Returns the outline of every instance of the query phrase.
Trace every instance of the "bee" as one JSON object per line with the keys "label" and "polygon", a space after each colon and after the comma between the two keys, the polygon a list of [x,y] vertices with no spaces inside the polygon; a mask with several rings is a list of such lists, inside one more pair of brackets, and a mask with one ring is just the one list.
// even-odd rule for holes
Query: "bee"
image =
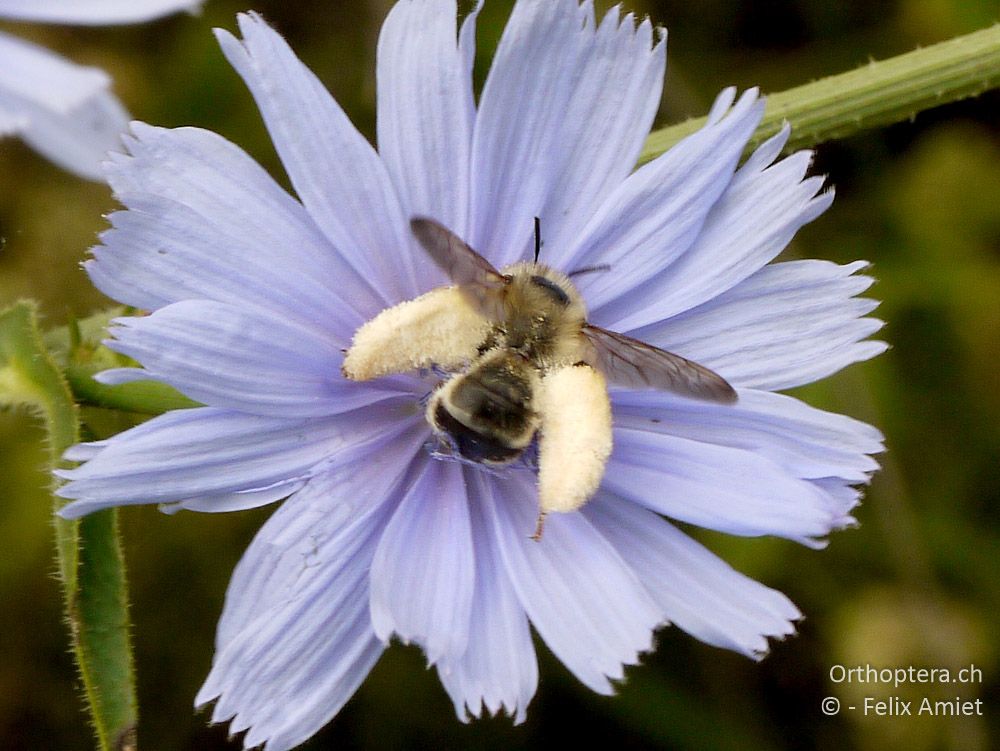
{"label": "bee", "polygon": [[612,446],[612,422],[608,383],[628,388],[657,389],[714,402],[733,403],[737,397],[733,387],[718,374],[701,365],[638,340],[588,323],[584,300],[568,276],[537,261],[540,240],[536,221],[536,260],[497,269],[449,229],[429,218],[413,217],[410,230],[434,262],[448,275],[454,286],[442,287],[383,311],[358,329],[343,361],[342,372],[349,380],[362,381],[392,374],[438,367],[449,375],[428,399],[425,416],[434,433],[465,461],[499,466],[517,460],[538,435],[539,518],[534,538],[540,539],[545,514],[578,510],[599,487]]}

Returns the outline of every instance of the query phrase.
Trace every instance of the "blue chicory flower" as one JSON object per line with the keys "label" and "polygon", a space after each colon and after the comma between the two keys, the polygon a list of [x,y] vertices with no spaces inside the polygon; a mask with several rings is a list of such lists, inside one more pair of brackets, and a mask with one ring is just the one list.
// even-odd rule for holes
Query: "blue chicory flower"
{"label": "blue chicory flower", "polygon": [[[18,135],[36,150],[64,169],[87,179],[103,180],[100,164],[110,150],[121,149],[120,134],[127,129],[129,117],[123,105],[110,91],[110,79],[103,70],[76,64],[42,47],[0,31],[0,136]],[[12,0],[0,0],[0,19],[23,21],[85,25],[138,23],[183,10],[196,10],[203,0]]]}
{"label": "blue chicory flower", "polygon": [[[810,545],[847,524],[882,446],[880,432],[853,419],[821,411],[775,391],[814,381],[885,349],[866,338],[878,329],[861,262],[840,266],[817,259],[770,263],[800,227],[831,205],[804,151],[776,161],[788,136],[787,127],[738,165],[765,107],[755,91],[720,94],[704,127],[652,162],[632,171],[660,100],[665,61],[663,33],[614,9],[598,22],[590,1],[518,0],[476,106],[471,81],[476,9],[457,27],[455,0],[401,0],[384,23],[378,46],[378,151],[372,148],[288,45],[254,13],[238,17],[242,40],[219,30],[221,47],[256,99],[298,198],[289,195],[240,149],[212,132],[134,125],[125,154],[108,164],[108,179],[126,210],[115,213],[86,267],[95,285],[116,300],[153,313],[115,321],[109,346],[140,361],[142,368],[106,372],[104,382],[160,379],[207,406],[168,413],[110,439],[76,447],[67,456],[86,463],[62,474],[68,519],[107,507],[154,502],[170,510],[229,511],[284,500],[260,531],[235,569],[219,626],[213,668],[195,703],[216,702],[212,718],[245,733],[244,744],[279,751],[303,742],[332,718],[359,686],[393,636],[422,646],[461,717],[504,710],[522,722],[539,678],[530,627],[585,685],[605,695],[647,649],[656,629],[671,622],[703,641],[760,659],[772,637],[791,635],[800,613],[784,595],[740,574],[663,517],[743,536],[778,535]],[[578,277],[591,322],[684,355],[722,374],[739,391],[736,405],[701,402],[666,393],[612,389],[614,446],[600,490],[579,512],[550,515],[541,542],[531,541],[538,505],[532,471],[493,472],[432,457],[422,403],[435,384],[434,374],[394,375],[362,384],[343,379],[339,365],[356,329],[387,307],[448,282],[408,231],[412,215],[436,217],[498,267],[531,256],[534,216],[542,218],[545,263],[563,269],[610,263],[612,271]]]}

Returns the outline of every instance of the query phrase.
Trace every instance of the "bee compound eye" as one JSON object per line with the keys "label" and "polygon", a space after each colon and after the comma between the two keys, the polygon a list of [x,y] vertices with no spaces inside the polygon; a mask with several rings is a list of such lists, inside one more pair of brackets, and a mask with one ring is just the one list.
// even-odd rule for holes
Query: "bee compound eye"
{"label": "bee compound eye", "polygon": [[559,305],[565,307],[570,304],[570,297],[566,292],[559,284],[552,280],[540,275],[532,275],[530,278],[533,285],[545,291],[552,300]]}

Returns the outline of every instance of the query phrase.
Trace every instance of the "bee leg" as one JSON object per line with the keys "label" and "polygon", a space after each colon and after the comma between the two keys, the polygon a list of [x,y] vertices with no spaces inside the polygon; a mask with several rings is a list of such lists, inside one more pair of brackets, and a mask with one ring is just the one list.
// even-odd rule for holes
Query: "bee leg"
{"label": "bee leg", "polygon": [[414,299],[384,310],[357,330],[343,360],[342,373],[345,378],[356,381],[365,381],[385,375],[419,370],[436,365],[446,370],[455,369],[477,357],[479,347],[491,332],[492,324],[471,307],[458,287],[440,287]]}
{"label": "bee leg", "polygon": [[540,541],[542,537],[545,519],[547,515],[547,511],[540,511],[537,519],[535,532],[529,537],[536,542]]}
{"label": "bee leg", "polygon": [[579,509],[597,490],[603,477],[606,463],[612,448],[612,418],[606,383],[602,375],[586,364],[563,367],[547,372],[543,377],[536,395],[537,408],[541,419],[539,446],[539,471],[538,476],[539,502],[542,515],[549,512],[570,512]]}

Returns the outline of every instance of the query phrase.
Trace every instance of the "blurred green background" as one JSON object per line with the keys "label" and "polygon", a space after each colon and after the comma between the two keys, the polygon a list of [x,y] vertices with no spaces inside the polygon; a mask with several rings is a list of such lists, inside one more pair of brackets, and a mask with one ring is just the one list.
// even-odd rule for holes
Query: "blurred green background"
{"label": "blurred green background", "polygon": [[[1000,747],[1000,666],[997,651],[1000,598],[1000,382],[1000,96],[993,94],[918,115],[910,122],[818,147],[815,171],[827,175],[839,194],[832,210],[799,234],[788,256],[871,261],[889,353],[799,392],[812,404],[875,423],[885,432],[889,451],[858,515],[860,528],[836,534],[825,551],[810,551],[790,542],[698,535],[739,569],[789,594],[806,615],[798,636],[778,645],[762,664],[708,647],[671,628],[660,633],[658,650],[633,669],[615,699],[590,694],[541,648],[541,683],[526,724],[515,729],[505,717],[460,725],[443,690],[417,650],[394,645],[341,715],[306,748],[529,748],[581,739],[619,748],[728,749],[987,749]],[[773,2],[626,0],[627,7],[670,28],[668,78],[659,124],[703,114],[718,90],[727,84],[776,91],[994,23],[996,0],[858,0],[838,3],[783,0]],[[190,705],[210,665],[214,629],[230,571],[269,509],[230,515],[162,515],[149,507],[122,512],[132,591],[141,708],[140,747],[147,750],[239,748]],[[6,749],[91,749],[66,642],[54,565],[42,430],[28,415],[0,413],[0,747]],[[210,127],[240,144],[285,181],[249,95],[218,52],[210,27],[232,28],[244,2],[209,0],[201,17],[182,16],[139,27],[91,29],[3,24],[3,28],[113,73],[117,91],[136,117],[156,124]],[[77,266],[115,204],[106,188],[65,175],[14,140],[0,141],[0,306],[20,297],[37,298],[49,326],[107,306]],[[391,0],[260,2],[254,5],[282,32],[369,137],[374,131],[374,44]],[[984,717],[865,718],[855,711],[828,718],[819,709],[825,695],[853,704],[863,695],[984,699]],[[832,685],[828,671],[835,665],[980,667],[982,684],[901,686]],[[477,75],[482,79],[511,2],[490,0],[480,18]]]}

